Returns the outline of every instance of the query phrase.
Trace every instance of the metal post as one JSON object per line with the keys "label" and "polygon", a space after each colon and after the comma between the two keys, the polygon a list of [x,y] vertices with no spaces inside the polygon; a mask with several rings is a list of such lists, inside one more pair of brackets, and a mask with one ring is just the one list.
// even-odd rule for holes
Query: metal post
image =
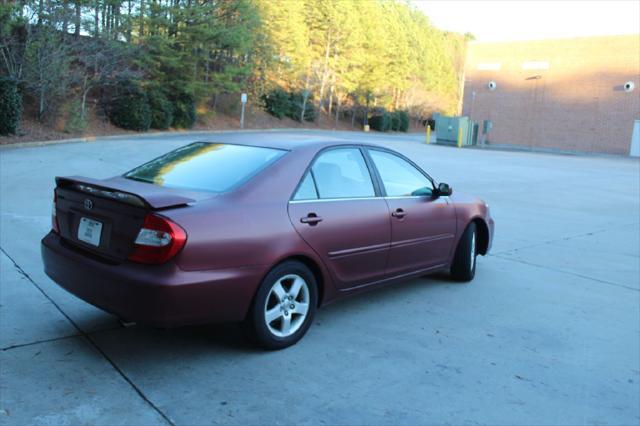
{"label": "metal post", "polygon": [[431,129],[429,124],[427,122],[426,131],[426,144],[430,144],[431,138]]}
{"label": "metal post", "polygon": [[457,146],[459,148],[463,147],[462,146],[462,127],[459,125],[458,135]]}
{"label": "metal post", "polygon": [[240,125],[241,129],[244,129],[244,124],[245,108],[247,101],[247,95],[246,93],[242,93],[241,96],[241,104],[242,102],[241,112]]}

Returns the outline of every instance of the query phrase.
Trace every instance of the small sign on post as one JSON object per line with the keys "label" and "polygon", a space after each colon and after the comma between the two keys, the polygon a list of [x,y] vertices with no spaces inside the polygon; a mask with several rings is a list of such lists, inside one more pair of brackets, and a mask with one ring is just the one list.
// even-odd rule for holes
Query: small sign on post
{"label": "small sign on post", "polygon": [[241,96],[241,104],[242,102],[241,112],[240,125],[241,129],[244,129],[244,124],[245,108],[247,101],[247,95],[246,93],[242,93]]}

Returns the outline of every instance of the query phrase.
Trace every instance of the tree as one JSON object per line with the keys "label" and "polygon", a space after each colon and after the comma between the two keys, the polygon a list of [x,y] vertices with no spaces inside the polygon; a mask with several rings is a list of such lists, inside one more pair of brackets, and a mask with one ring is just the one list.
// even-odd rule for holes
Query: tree
{"label": "tree", "polygon": [[[219,94],[249,91],[259,98],[277,88],[295,95],[295,111],[289,115],[299,118],[330,114],[337,124],[343,111],[350,108],[353,124],[357,114],[366,124],[372,108],[381,107],[395,111],[406,110],[416,117],[429,114],[435,109],[454,113],[460,101],[460,89],[465,43],[470,37],[443,32],[435,28],[424,14],[404,0],[247,0],[225,1],[201,0],[22,0],[0,4],[0,71],[18,80],[20,92],[28,94],[40,119],[56,111],[56,103],[72,98],[79,102],[81,119],[86,115],[87,98],[104,92],[122,76],[134,76],[143,89],[160,89],[171,102],[181,103],[177,115],[192,121],[195,102],[201,108],[215,108]],[[317,107],[310,108],[311,98]]]}
{"label": "tree", "polygon": [[27,41],[25,49],[25,57],[24,80],[27,89],[37,101],[37,117],[41,122],[49,112],[53,112],[57,106],[57,102],[68,90],[70,81],[69,70],[71,59],[69,52],[69,44],[64,42],[62,33],[49,26],[44,26],[34,29]]}
{"label": "tree", "polygon": [[5,75],[19,81],[23,75],[25,47],[28,36],[27,29],[28,16],[23,16],[23,10],[16,4],[0,4],[0,57],[2,60],[0,63],[0,75]]}
{"label": "tree", "polygon": [[97,37],[85,40],[79,44],[75,53],[74,79],[80,95],[80,118],[85,120],[87,99],[90,92],[98,87],[111,87],[120,80],[138,78],[140,73],[133,70],[132,65],[138,49],[120,42],[102,38]]}
{"label": "tree", "polygon": [[260,22],[253,55],[256,69],[256,80],[259,94],[263,94],[275,86],[284,86],[290,89],[308,89],[308,82],[307,73],[309,69],[311,58],[309,47],[309,29],[305,21],[306,2],[300,0],[282,1],[258,0],[256,4]]}

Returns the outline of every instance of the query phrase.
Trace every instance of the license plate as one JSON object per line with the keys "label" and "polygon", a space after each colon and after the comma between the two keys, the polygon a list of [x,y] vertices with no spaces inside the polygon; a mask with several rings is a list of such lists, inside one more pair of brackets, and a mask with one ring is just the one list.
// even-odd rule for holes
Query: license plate
{"label": "license plate", "polygon": [[101,222],[82,217],[80,220],[78,231],[78,239],[82,241],[95,246],[99,246],[101,237],[102,226]]}

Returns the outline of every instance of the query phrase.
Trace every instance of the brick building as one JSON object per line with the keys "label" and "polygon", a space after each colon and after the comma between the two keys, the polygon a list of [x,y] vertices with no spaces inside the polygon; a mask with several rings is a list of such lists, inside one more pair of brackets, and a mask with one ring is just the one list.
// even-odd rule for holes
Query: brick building
{"label": "brick building", "polygon": [[[488,144],[515,146],[536,149],[554,149],[568,151],[607,153],[628,155],[637,153],[640,133],[640,35],[627,35],[523,42],[469,43],[465,70],[465,83],[462,113],[477,121],[492,120],[493,126],[486,139]],[[627,82],[632,82],[634,88],[630,91]]]}

